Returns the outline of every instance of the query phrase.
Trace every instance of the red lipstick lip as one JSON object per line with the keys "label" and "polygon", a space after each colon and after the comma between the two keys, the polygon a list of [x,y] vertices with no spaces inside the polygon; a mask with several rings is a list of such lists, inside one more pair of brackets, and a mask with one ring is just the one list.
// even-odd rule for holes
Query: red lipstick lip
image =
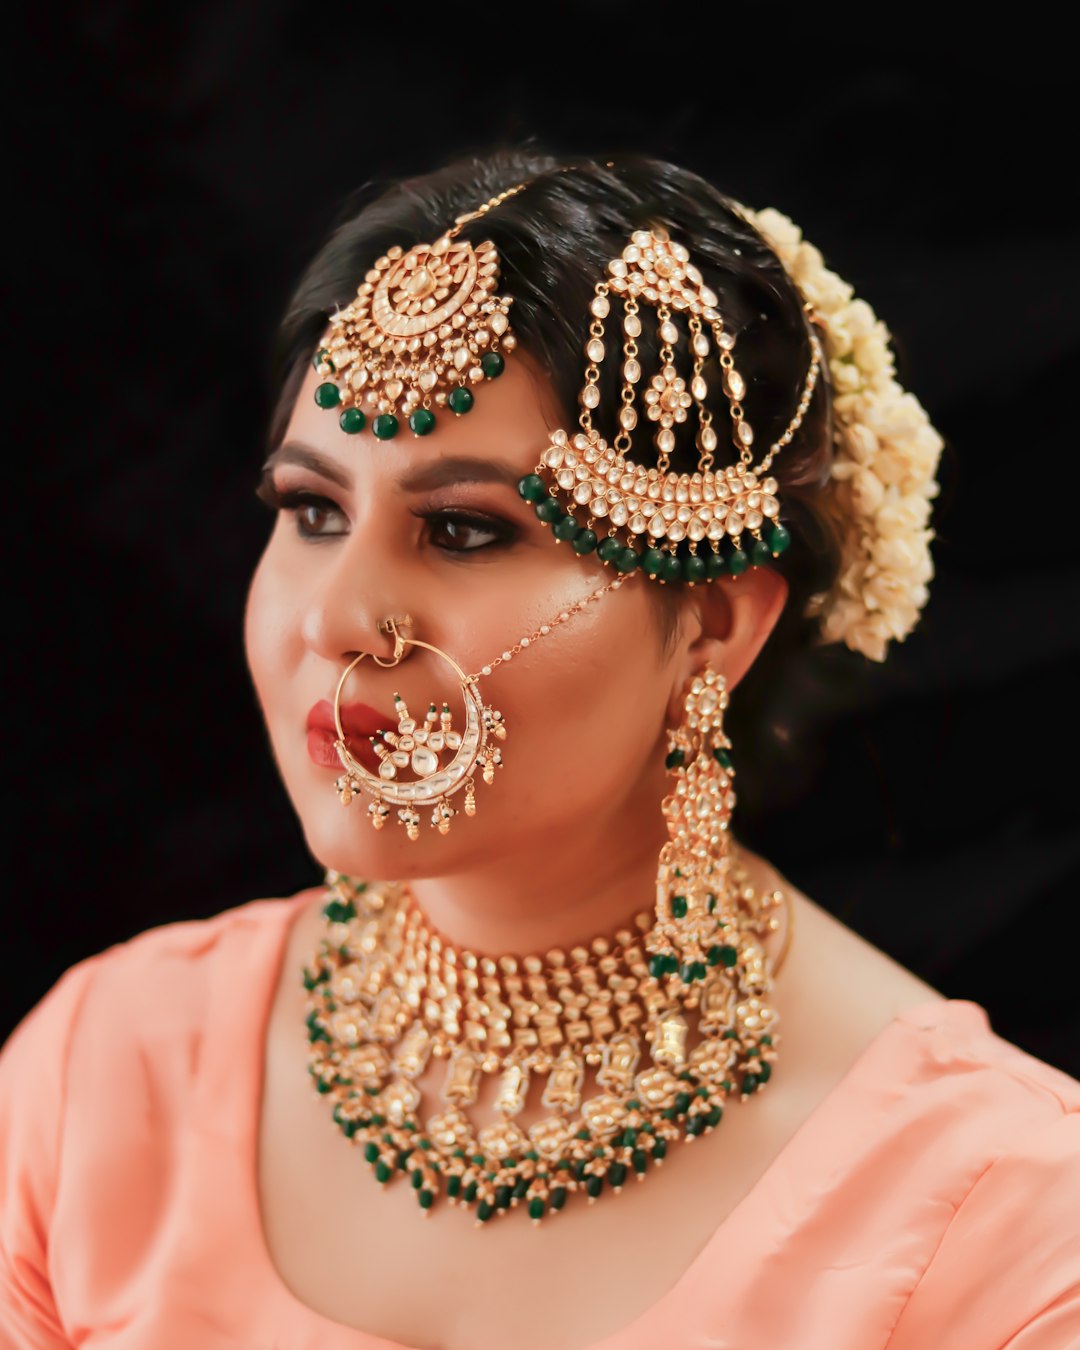
{"label": "red lipstick lip", "polygon": [[[396,720],[361,702],[340,704],[341,725],[347,736],[356,737],[370,737],[380,731],[395,728]],[[307,731],[322,731],[337,736],[332,703],[324,699],[316,703],[309,711],[306,726]]]}

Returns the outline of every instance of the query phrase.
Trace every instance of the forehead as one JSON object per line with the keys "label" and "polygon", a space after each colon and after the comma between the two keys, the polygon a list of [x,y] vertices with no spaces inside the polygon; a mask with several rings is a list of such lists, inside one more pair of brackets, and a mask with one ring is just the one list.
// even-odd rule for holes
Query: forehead
{"label": "forehead", "polygon": [[314,396],[322,378],[311,368],[304,377],[281,444],[308,446],[348,475],[386,474],[397,477],[418,478],[425,469],[465,458],[507,465],[519,476],[532,470],[547,444],[550,431],[567,424],[565,413],[559,409],[552,383],[533,360],[519,348],[507,357],[504,374],[477,387],[473,409],[460,417],[441,409],[434,430],[424,437],[414,436],[406,425],[388,442],[374,437],[370,423],[360,432],[350,434],[341,429],[338,409],[319,408]]}

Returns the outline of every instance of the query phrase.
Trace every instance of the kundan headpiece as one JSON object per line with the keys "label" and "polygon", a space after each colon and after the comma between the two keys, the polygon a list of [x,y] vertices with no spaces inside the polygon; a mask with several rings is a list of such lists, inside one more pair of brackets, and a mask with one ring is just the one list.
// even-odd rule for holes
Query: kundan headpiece
{"label": "kundan headpiece", "polygon": [[[659,227],[637,231],[597,282],[591,303],[578,431],[557,430],[518,490],[557,538],[626,576],[636,571],[662,583],[699,584],[766,564],[790,546],[777,479],[769,470],[802,424],[825,364],[832,384],[836,451],[831,471],[843,536],[843,556],[834,589],[811,600],[823,641],[840,641],[874,659],[883,660],[889,639],[901,640],[915,627],[931,576],[929,509],[942,442],[917,400],[897,384],[886,328],[779,212],[739,210],[775,251],[805,300],[810,353],[800,395],[783,434],[756,459],[754,430],[744,412],[745,381],[738,368],[735,336],[687,249]],[[497,294],[500,263],[494,243],[462,240],[460,230],[527,186],[514,185],[463,216],[434,243],[390,248],[368,271],[352,303],[334,315],[313,361],[323,379],[314,392],[320,407],[337,410],[342,430],[353,435],[369,425],[376,439],[391,440],[406,423],[415,437],[430,435],[443,408],[458,417],[473,409],[475,387],[500,375],[517,342],[508,322],[512,297]],[[600,370],[611,345],[604,326],[618,306],[621,335],[621,384],[615,441],[608,445],[591,420],[600,403]],[[718,361],[736,462],[714,469],[720,439],[703,371],[711,356]],[[642,309],[654,311],[659,340],[659,370],[644,371],[636,340],[643,330]],[[693,429],[698,463],[693,474],[670,469],[671,456],[682,428]],[[652,432],[655,464],[630,457],[637,428]]]}

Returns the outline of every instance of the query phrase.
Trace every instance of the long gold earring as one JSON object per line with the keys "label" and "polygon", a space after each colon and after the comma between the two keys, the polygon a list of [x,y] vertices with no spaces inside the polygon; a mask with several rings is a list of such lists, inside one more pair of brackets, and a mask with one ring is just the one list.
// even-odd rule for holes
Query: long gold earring
{"label": "long gold earring", "polygon": [[685,986],[705,979],[710,969],[720,964],[730,968],[737,960],[737,952],[727,939],[728,916],[723,913],[731,885],[730,821],[735,802],[731,743],[723,729],[723,714],[729,703],[725,677],[707,667],[688,684],[680,725],[670,731],[665,766],[676,777],[672,792],[661,803],[670,838],[660,851],[657,878],[656,923],[647,937],[651,973],[657,978],[673,977],[670,983]]}
{"label": "long gold earring", "polygon": [[[381,828],[394,805],[411,841],[419,838],[420,807],[432,806],[431,824],[445,835],[456,811],[448,799],[463,787],[466,792],[464,807],[466,815],[475,815],[474,768],[481,760],[484,782],[491,784],[502,754],[491,742],[506,739],[501,713],[485,705],[475,682],[447,653],[429,643],[403,636],[397,625],[405,620],[389,616],[378,627],[394,636],[394,654],[388,661],[363,651],[343,670],[334,695],[335,748],[346,772],[335,782],[342,804],[347,806],[362,789],[374,797],[368,808],[373,827]],[[378,777],[367,770],[348,750],[340,715],[341,695],[348,676],[368,655],[378,665],[388,669],[401,663],[411,646],[429,649],[451,665],[458,678],[465,707],[465,728],[456,731],[448,704],[444,703],[440,712],[432,702],[421,724],[411,715],[405,701],[395,691],[394,700],[398,723],[396,731],[384,730],[369,738],[380,761]],[[398,778],[401,769],[411,769],[418,777],[408,782]],[[454,751],[453,758],[443,767],[439,757],[444,750]]]}

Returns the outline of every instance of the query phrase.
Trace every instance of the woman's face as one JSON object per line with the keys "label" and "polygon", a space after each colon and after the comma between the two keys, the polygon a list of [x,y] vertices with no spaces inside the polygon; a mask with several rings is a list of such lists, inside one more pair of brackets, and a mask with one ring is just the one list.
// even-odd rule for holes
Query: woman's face
{"label": "woman's face", "polygon": [[[484,701],[502,713],[507,734],[493,785],[476,770],[476,816],[464,815],[464,790],[449,799],[459,811],[445,837],[429,825],[431,807],[421,808],[420,838],[410,842],[393,808],[383,829],[372,829],[363,793],[345,810],[333,786],[342,771],[328,733],[309,730],[309,716],[321,701],[331,705],[344,667],[362,650],[389,658],[394,644],[376,625],[389,614],[413,617],[405,633],[445,650],[471,674],[617,575],[598,561],[558,542],[516,491],[516,480],[532,471],[558,418],[550,387],[520,350],[508,358],[503,376],[478,387],[473,411],[459,418],[442,411],[434,432],[421,440],[404,429],[391,442],[341,431],[336,413],[318,408],[312,394],[320,378],[309,370],[280,448],[271,457],[263,487],[281,507],[251,585],[245,617],[246,652],[276,760],[313,855],[323,865],[356,875],[401,878],[448,875],[503,856],[520,860],[539,849],[558,850],[560,837],[593,825],[598,838],[639,818],[663,834],[659,803],[666,789],[664,727],[682,647],[662,653],[654,601],[638,575],[533,643],[478,682]],[[364,659],[348,677],[341,705],[368,704],[378,728],[396,730],[395,692],[420,722],[431,704],[448,704],[458,730],[464,721],[460,687],[451,667],[432,652],[406,647],[406,658],[394,669]],[[378,767],[364,733],[349,739],[350,749],[368,768]]]}

